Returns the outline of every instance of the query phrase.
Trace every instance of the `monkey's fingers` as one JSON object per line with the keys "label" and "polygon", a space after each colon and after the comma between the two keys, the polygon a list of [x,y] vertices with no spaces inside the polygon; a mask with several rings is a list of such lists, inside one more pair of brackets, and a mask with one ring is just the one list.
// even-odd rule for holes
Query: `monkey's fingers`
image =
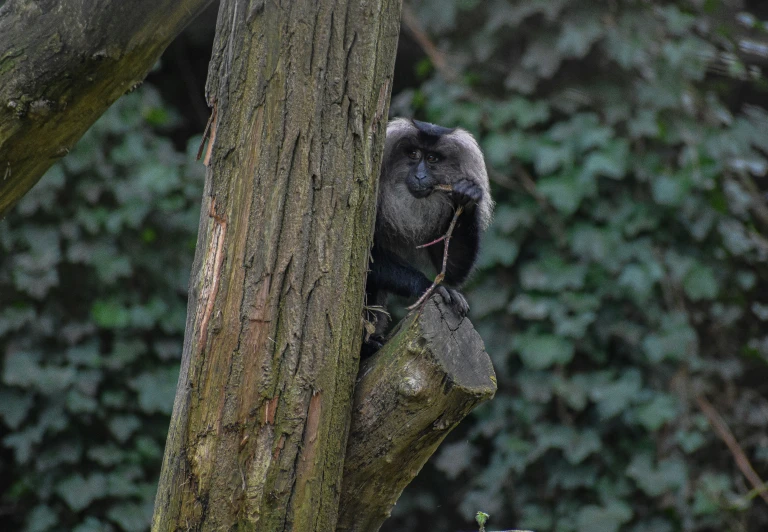
{"label": "monkey's fingers", "polygon": [[469,306],[464,296],[459,292],[451,288],[440,285],[436,289],[443,299],[444,302],[453,308],[456,313],[461,317],[466,316],[469,310]]}
{"label": "monkey's fingers", "polygon": [[483,191],[479,185],[472,181],[466,179],[462,179],[453,186],[452,196],[455,202],[460,205],[470,205],[478,203],[482,199]]}

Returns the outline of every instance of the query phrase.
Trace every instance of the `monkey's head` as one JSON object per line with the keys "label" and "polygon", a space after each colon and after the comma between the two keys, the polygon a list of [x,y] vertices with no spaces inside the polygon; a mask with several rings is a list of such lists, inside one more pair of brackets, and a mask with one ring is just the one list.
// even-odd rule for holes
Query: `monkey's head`
{"label": "monkey's head", "polygon": [[491,199],[486,168],[480,147],[470,133],[460,128],[448,128],[433,124],[399,117],[388,124],[386,141],[382,163],[381,188],[392,191],[383,196],[387,199],[398,198],[402,208],[406,191],[413,198],[419,200],[420,209],[428,208],[426,203],[434,204],[431,211],[444,210],[443,217],[452,214],[452,205],[448,195],[444,192],[433,193],[437,185],[454,185],[464,180],[471,181],[483,190],[483,199],[478,204],[481,223],[484,230],[490,221],[493,204]]}
{"label": "monkey's head", "polygon": [[388,125],[385,161],[387,168],[387,177],[401,181],[415,198],[421,199],[430,195],[438,184],[450,184],[450,174],[455,173],[456,161],[456,141],[451,136],[456,130],[414,120],[396,119]]}

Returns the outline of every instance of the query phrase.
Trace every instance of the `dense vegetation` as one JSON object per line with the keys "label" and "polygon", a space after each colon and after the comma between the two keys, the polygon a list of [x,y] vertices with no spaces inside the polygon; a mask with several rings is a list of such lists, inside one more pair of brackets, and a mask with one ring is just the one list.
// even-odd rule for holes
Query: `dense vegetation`
{"label": "dense vegetation", "polygon": [[[178,151],[162,133],[176,121],[155,90],[147,86],[120,99],[91,129],[68,156],[55,166],[0,226],[0,349],[4,353],[0,394],[3,451],[0,463],[0,485],[3,491],[0,518],[12,530],[74,530],[78,532],[110,530],[108,522],[125,531],[145,531],[152,515],[156,485],[177,379],[186,312],[186,287],[195,244],[204,172],[195,159],[199,138],[191,141],[188,153]],[[27,528],[15,528],[23,518]]]}
{"label": "dense vegetation", "polygon": [[[498,205],[470,295],[471,316],[493,358],[499,382],[498,396],[458,429],[404,496],[387,530],[469,530],[475,510],[491,513],[490,529],[519,527],[545,531],[768,530],[768,508],[704,412],[718,411],[759,477],[768,479],[768,149],[768,87],[760,67],[766,64],[767,8],[716,1],[628,2],[430,0],[414,4],[403,36],[393,111],[474,131],[485,149]],[[178,112],[149,85],[121,99],[0,225],[0,491],[0,520],[22,530],[144,530],[148,524],[177,373],[186,309],[186,283],[196,235],[203,169],[193,158],[199,142],[182,123]],[[175,76],[156,79],[168,96]]]}
{"label": "dense vegetation", "polygon": [[[443,69],[397,103],[430,120],[462,125],[478,133],[492,171],[498,207],[471,298],[472,314],[498,370],[499,394],[435,457],[433,471],[412,487],[409,508],[389,530],[456,529],[457,517],[445,509],[458,505],[465,520],[477,509],[491,513],[494,527],[568,531],[768,530],[768,509],[736,466],[734,457],[712,429],[701,407],[713,403],[762,479],[768,478],[768,253],[766,196],[768,160],[768,95],[765,79],[740,40],[753,35],[766,41],[768,25],[747,14],[727,11],[725,2],[584,2],[560,0],[519,2],[420,2],[416,19],[444,55],[432,56],[432,64]],[[427,498],[424,483],[431,479],[435,488]]]}

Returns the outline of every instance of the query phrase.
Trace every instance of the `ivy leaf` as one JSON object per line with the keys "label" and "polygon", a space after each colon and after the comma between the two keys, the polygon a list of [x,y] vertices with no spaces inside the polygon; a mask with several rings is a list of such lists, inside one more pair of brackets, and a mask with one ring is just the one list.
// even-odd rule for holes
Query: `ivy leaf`
{"label": "ivy leaf", "polygon": [[696,331],[690,327],[684,314],[671,314],[666,316],[660,331],[649,333],[642,343],[643,350],[651,363],[658,363],[666,359],[683,360],[696,353],[697,347],[697,339]]}
{"label": "ivy leaf", "polygon": [[548,368],[556,364],[565,364],[571,361],[574,355],[575,349],[574,345],[567,339],[552,335],[540,335],[533,333],[525,333],[516,338],[515,343],[516,349],[525,365],[529,368],[539,370]]}
{"label": "ivy leaf", "polygon": [[117,416],[108,421],[108,427],[117,440],[123,443],[127,441],[130,437],[142,424],[141,420],[137,417],[133,415],[123,415]]}
{"label": "ivy leaf", "polygon": [[0,402],[3,406],[0,410],[0,417],[7,426],[12,430],[18,429],[27,416],[33,404],[33,398],[31,394],[22,394],[13,390],[7,389],[0,389]]}
{"label": "ivy leaf", "polygon": [[52,529],[58,522],[57,514],[47,505],[42,504],[33,508],[27,519],[27,525],[25,530],[28,532],[44,532]]}
{"label": "ivy leaf", "polygon": [[456,479],[461,473],[469,468],[474,457],[478,452],[466,439],[465,441],[449,444],[442,445],[438,455],[434,461],[435,466],[444,473],[451,479]]}
{"label": "ivy leaf", "polygon": [[604,149],[590,153],[587,157],[582,171],[587,175],[592,176],[603,176],[615,179],[622,179],[625,175],[627,171],[627,162],[629,158],[629,147],[627,142],[622,139],[615,139]]}
{"label": "ivy leaf", "polygon": [[698,264],[688,272],[683,281],[683,288],[690,299],[696,301],[714,299],[718,293],[718,284],[712,269],[703,265]]}
{"label": "ivy leaf", "polygon": [[123,531],[130,532],[142,532],[146,530],[151,521],[152,515],[152,504],[144,505],[129,503],[115,504],[108,510],[107,515],[111,521],[120,526]]}
{"label": "ivy leaf", "polygon": [[587,270],[586,265],[578,263],[573,264],[565,263],[560,256],[548,255],[542,259],[535,261],[531,261],[521,267],[520,279],[522,286],[527,290],[540,290],[546,292],[560,292],[570,289],[583,289]]}
{"label": "ivy leaf", "polygon": [[634,457],[627,469],[627,474],[636,481],[640,488],[649,496],[656,497],[668,492],[681,489],[686,484],[687,472],[685,464],[682,460],[675,458],[666,459],[659,462],[658,466],[654,466],[651,456],[645,452]]}
{"label": "ivy leaf", "polygon": [[579,532],[592,532],[596,531],[607,532],[617,532],[621,527],[632,519],[633,512],[630,506],[622,501],[615,500],[608,502],[605,506],[589,505],[582,508],[578,513],[576,517],[576,530]]}
{"label": "ivy leaf", "polygon": [[95,473],[86,478],[80,474],[75,474],[58,483],[55,489],[56,493],[62,498],[73,511],[78,512],[89,506],[91,502],[100,498],[107,496],[107,483],[106,476],[99,473]]}
{"label": "ivy leaf", "polygon": [[145,372],[130,382],[130,386],[138,392],[139,405],[142,410],[147,413],[159,412],[169,415],[171,414],[178,378],[178,368],[170,367],[168,368],[163,368],[153,372]]}
{"label": "ivy leaf", "polygon": [[648,431],[655,432],[666,423],[674,419],[678,414],[679,408],[676,400],[671,396],[664,394],[657,394],[650,402],[640,405],[637,409],[637,416],[640,422]]}
{"label": "ivy leaf", "polygon": [[127,327],[130,322],[130,313],[127,307],[116,299],[98,300],[93,303],[91,310],[91,315],[95,323],[101,327],[108,329],[119,329]]}
{"label": "ivy leaf", "polygon": [[109,525],[91,516],[87,516],[83,522],[72,529],[72,532],[102,532],[109,529]]}
{"label": "ivy leaf", "polygon": [[559,211],[565,215],[571,215],[577,210],[586,194],[587,190],[583,187],[578,178],[574,176],[562,176],[548,177],[540,179],[537,183],[537,190]]}
{"label": "ivy leaf", "polygon": [[598,411],[601,419],[608,419],[613,417],[627,409],[639,392],[642,386],[642,378],[639,371],[633,368],[625,372],[618,380],[601,383],[595,383],[590,392],[591,399],[597,403]]}

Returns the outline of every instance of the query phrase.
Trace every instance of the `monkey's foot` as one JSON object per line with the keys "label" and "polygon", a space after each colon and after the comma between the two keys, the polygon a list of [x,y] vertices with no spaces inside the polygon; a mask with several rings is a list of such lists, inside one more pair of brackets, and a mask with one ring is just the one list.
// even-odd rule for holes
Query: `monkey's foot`
{"label": "monkey's foot", "polygon": [[444,302],[451,306],[456,313],[462,318],[467,315],[469,309],[469,305],[464,296],[456,290],[442,285],[440,285],[435,289],[442,297]]}

